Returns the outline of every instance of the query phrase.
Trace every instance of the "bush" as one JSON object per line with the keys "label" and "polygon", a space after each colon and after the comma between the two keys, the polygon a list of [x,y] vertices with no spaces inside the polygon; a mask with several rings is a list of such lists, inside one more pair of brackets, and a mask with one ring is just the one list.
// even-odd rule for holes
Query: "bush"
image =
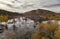
{"label": "bush", "polygon": [[8,15],[0,15],[0,22],[7,22],[8,20]]}

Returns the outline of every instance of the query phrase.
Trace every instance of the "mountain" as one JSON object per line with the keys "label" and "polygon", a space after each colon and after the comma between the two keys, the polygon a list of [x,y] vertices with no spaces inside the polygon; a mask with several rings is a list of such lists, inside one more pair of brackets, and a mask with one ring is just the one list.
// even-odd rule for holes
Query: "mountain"
{"label": "mountain", "polygon": [[55,19],[60,20],[60,13],[56,13],[48,10],[38,9],[36,10],[34,10],[27,12],[24,13],[24,16],[30,18],[34,20],[42,20],[40,19],[45,20],[50,20]]}
{"label": "mountain", "polygon": [[9,17],[9,19],[15,18],[16,17],[21,16],[23,15],[16,12],[12,12],[0,9],[0,16],[1,14],[4,15],[8,15]]}
{"label": "mountain", "polygon": [[29,18],[36,21],[43,20],[50,20],[54,19],[55,21],[55,19],[60,20],[60,13],[56,13],[48,10],[40,9],[29,11],[24,13],[12,12],[4,10],[1,10],[0,8],[0,15],[3,14],[4,15],[8,15],[9,16],[9,20],[10,19],[22,16]]}

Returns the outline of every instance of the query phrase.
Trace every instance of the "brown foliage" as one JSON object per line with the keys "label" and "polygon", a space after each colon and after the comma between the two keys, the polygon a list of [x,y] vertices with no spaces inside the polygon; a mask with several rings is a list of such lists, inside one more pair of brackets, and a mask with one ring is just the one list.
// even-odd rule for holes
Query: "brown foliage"
{"label": "brown foliage", "polygon": [[[44,25],[41,23],[40,22],[38,28],[37,32],[33,33],[31,39],[60,39],[60,26],[59,28],[56,20],[53,21],[55,22],[48,21],[46,25]],[[45,28],[46,30],[46,32],[47,30],[49,34],[50,35],[46,36],[45,32],[40,33],[42,32],[40,32],[42,28],[43,30]],[[51,35],[51,33],[52,33],[52,34]],[[42,34],[43,34],[43,35],[42,36]],[[45,27],[44,27],[44,26],[45,26]]]}

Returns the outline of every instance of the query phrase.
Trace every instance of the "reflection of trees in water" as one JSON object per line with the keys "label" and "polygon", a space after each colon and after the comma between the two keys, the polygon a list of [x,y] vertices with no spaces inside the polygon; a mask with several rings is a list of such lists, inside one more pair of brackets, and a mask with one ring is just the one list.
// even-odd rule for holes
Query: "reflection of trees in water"
{"label": "reflection of trees in water", "polygon": [[[59,37],[59,34],[57,34],[57,33],[59,33],[59,31],[60,29],[58,28],[57,20],[52,22],[50,19],[48,22],[46,22],[45,24],[42,23],[42,20],[40,20],[40,23],[34,22],[34,23],[31,23],[29,24],[29,22],[31,22],[31,21],[28,21],[27,20],[22,22],[21,24],[19,24],[22,21],[19,19],[18,21],[18,24],[17,25],[15,25],[16,23],[15,22],[11,22],[15,24],[11,25],[12,27],[10,27],[11,28],[5,31],[6,32],[5,35],[6,35],[6,39],[41,39],[41,38],[45,38],[45,39],[53,39],[53,37],[55,37],[58,38]],[[29,24],[28,26],[27,24]],[[57,35],[57,36],[54,36]],[[32,24],[34,24],[32,25]],[[37,25],[38,24],[38,26]],[[20,21],[19,20],[20,20]],[[26,21],[27,21],[27,22]],[[27,22],[28,22],[28,23]],[[36,24],[37,23],[37,24]],[[19,25],[18,25],[19,24]],[[37,27],[36,26],[37,26]],[[56,33],[56,34],[55,33]]]}
{"label": "reflection of trees in water", "polygon": [[[6,35],[6,39],[9,39],[7,38],[12,39],[21,39],[19,38],[26,39],[31,38],[31,35],[35,32],[36,28],[35,30],[36,25],[33,23],[32,25],[30,22],[30,25],[28,20],[28,23],[26,23],[27,19],[24,23],[23,21],[23,24],[19,25],[21,24],[17,25],[14,25],[17,23],[13,22],[11,23],[15,23],[11,26],[13,27],[9,27],[11,28],[5,31],[7,31],[5,35]],[[21,20],[19,18],[20,21],[18,22],[21,22]],[[14,21],[15,21],[15,20],[14,19]],[[27,24],[28,24],[28,25],[27,26]],[[19,26],[19,27],[18,28],[18,26]]]}

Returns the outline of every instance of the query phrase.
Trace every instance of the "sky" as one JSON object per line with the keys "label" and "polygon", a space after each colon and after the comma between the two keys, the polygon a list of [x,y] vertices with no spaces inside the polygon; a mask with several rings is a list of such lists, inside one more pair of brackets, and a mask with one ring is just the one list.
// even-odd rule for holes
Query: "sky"
{"label": "sky", "polygon": [[27,12],[32,10],[41,9],[49,10],[54,12],[58,12],[59,14],[60,10],[59,7],[60,9],[60,0],[0,0],[0,9],[3,9],[9,11],[21,13]]}

